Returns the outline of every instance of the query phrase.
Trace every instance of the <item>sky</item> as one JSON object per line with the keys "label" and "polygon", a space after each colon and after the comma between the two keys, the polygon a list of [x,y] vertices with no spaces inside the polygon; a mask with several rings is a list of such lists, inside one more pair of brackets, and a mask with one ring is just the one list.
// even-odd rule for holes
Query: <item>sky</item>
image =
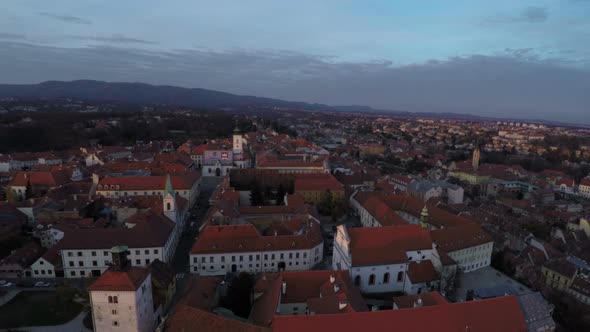
{"label": "sky", "polygon": [[366,105],[381,109],[420,112],[450,112],[501,117],[554,120],[576,123],[590,123],[590,0],[423,0],[419,1],[367,0],[308,0],[288,1],[266,0],[231,1],[73,0],[16,0],[3,2],[0,14],[0,83],[36,83],[48,80],[91,79],[124,82],[138,82],[203,88],[233,93],[335,105]]}

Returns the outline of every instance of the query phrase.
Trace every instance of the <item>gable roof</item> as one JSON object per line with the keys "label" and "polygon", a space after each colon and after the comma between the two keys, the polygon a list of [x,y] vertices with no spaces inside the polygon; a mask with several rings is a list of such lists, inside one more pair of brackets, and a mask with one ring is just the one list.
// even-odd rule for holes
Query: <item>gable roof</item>
{"label": "gable roof", "polygon": [[124,271],[120,271],[108,270],[99,277],[93,284],[88,287],[88,291],[136,291],[150,273],[147,268],[137,267],[131,267]]}

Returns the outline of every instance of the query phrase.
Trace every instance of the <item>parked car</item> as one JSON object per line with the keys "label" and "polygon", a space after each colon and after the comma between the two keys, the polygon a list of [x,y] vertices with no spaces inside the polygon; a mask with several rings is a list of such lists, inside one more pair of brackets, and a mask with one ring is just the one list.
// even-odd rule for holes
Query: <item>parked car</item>
{"label": "parked car", "polygon": [[0,283],[0,287],[5,287],[7,288],[12,286],[13,284],[13,283],[5,281],[6,280],[1,280]]}
{"label": "parked car", "polygon": [[0,286],[1,286],[7,283],[7,281],[5,280],[0,280]]}
{"label": "parked car", "polygon": [[46,282],[41,281],[34,283],[34,287],[50,287],[52,284],[50,282]]}

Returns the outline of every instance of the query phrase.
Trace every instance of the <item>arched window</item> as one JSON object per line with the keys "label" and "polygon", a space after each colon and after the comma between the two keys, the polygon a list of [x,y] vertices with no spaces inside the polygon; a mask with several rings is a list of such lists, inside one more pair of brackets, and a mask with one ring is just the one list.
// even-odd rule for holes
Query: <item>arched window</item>
{"label": "arched window", "polygon": [[167,202],[166,206],[168,207],[165,209],[170,210],[171,210],[171,203],[169,202]]}
{"label": "arched window", "polygon": [[390,276],[389,272],[388,272],[384,274],[383,277],[383,283],[385,284],[389,283]]}
{"label": "arched window", "polygon": [[403,271],[399,271],[397,277],[397,282],[402,282],[403,280],[404,274],[403,276],[404,272]]}
{"label": "arched window", "polygon": [[375,275],[373,274],[372,273],[369,277],[369,285],[374,285],[375,283]]}
{"label": "arched window", "polygon": [[360,286],[361,282],[361,276],[359,275],[358,274],[355,278],[355,284],[356,286]]}

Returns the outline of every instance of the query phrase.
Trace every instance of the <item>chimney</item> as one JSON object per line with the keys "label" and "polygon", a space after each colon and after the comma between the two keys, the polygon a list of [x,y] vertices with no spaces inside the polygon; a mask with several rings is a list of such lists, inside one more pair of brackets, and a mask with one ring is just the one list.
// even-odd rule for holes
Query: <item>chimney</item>
{"label": "chimney", "polygon": [[422,302],[421,298],[418,298],[416,302],[414,304],[414,308],[419,307],[423,307],[423,300]]}
{"label": "chimney", "polygon": [[113,247],[110,251],[112,258],[112,263],[111,268],[115,271],[126,271],[130,265],[129,261],[127,257],[128,253],[128,247],[121,245]]}
{"label": "chimney", "polygon": [[344,310],[342,309],[346,308],[347,304],[347,301],[343,300],[345,301],[339,301],[339,310]]}
{"label": "chimney", "polygon": [[334,283],[336,278],[334,274],[330,275],[330,283],[334,284],[332,283]]}
{"label": "chimney", "polygon": [[334,283],[334,293],[338,293],[338,292],[340,289],[340,287],[338,283]]}
{"label": "chimney", "polygon": [[27,173],[24,173],[24,178],[27,179]]}
{"label": "chimney", "polygon": [[283,280],[282,285],[281,291],[282,295],[285,295],[286,294],[287,284],[285,280],[284,282]]}
{"label": "chimney", "polygon": [[77,200],[77,196],[75,193],[73,196],[73,200],[76,201]]}

